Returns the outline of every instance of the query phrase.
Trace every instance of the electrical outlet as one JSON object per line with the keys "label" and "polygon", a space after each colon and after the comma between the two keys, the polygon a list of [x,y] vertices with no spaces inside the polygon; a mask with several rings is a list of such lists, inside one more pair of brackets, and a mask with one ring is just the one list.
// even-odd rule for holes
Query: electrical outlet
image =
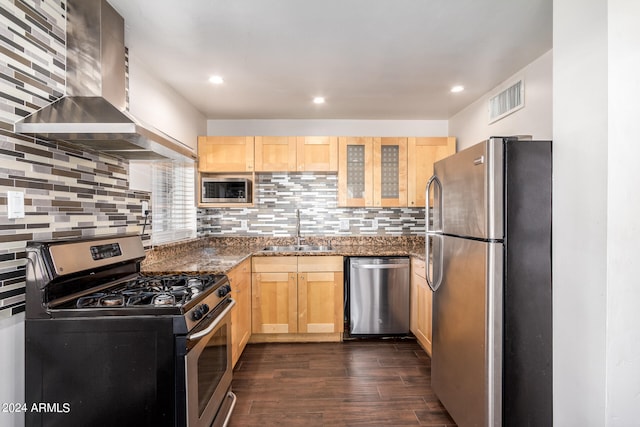
{"label": "electrical outlet", "polygon": [[350,228],[348,219],[340,219],[340,222],[339,227],[340,231],[348,231]]}
{"label": "electrical outlet", "polygon": [[241,230],[246,230],[248,229],[248,225],[247,220],[241,220],[240,222],[241,226]]}
{"label": "electrical outlet", "polygon": [[141,203],[141,207],[143,215],[145,214],[145,212],[149,210],[149,205],[148,201],[144,200]]}
{"label": "electrical outlet", "polygon": [[370,226],[374,229],[378,229],[378,220],[379,219],[375,218],[372,221],[372,225]]}
{"label": "electrical outlet", "polygon": [[25,218],[24,197],[24,193],[19,191],[7,191],[8,220],[9,219]]}

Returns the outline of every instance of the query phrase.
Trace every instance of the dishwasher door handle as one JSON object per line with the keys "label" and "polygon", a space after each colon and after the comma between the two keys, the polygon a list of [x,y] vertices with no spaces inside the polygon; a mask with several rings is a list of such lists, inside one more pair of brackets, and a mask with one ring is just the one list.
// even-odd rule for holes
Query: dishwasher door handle
{"label": "dishwasher door handle", "polygon": [[408,268],[409,264],[407,263],[405,264],[352,264],[352,267],[356,268],[369,269],[391,269]]}

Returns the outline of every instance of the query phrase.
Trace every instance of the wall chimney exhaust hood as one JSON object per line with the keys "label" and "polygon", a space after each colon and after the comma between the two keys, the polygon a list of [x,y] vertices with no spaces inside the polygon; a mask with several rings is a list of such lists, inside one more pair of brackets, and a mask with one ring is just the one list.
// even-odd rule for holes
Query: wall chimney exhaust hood
{"label": "wall chimney exhaust hood", "polygon": [[126,89],[124,31],[124,19],[104,0],[68,0],[67,27],[67,50],[66,95],[17,122],[14,127],[16,133],[32,135],[47,139],[65,141],[124,158],[140,160],[169,159],[184,161],[194,161],[196,157],[192,149],[158,130],[144,124],[126,112]]}

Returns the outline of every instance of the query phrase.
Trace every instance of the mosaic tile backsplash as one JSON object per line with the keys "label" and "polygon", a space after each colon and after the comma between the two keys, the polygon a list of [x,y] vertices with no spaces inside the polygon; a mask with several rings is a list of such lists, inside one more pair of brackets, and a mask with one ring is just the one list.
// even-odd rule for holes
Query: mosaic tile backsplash
{"label": "mosaic tile backsplash", "polygon": [[300,236],[349,236],[353,235],[368,236],[387,236],[418,235],[425,231],[424,208],[337,208],[338,191],[336,174],[308,173],[256,173],[255,198],[254,207],[246,208],[210,208],[198,210],[198,237],[211,236],[241,235],[252,236],[296,236],[299,216]]}
{"label": "mosaic tile backsplash", "polygon": [[[1,0],[0,5],[0,319],[24,311],[25,259],[25,243],[30,240],[136,232],[141,232],[143,221],[141,206],[142,200],[150,201],[150,193],[129,190],[128,162],[63,143],[40,140],[12,133],[14,122],[63,95],[65,86],[65,30],[66,2],[58,0]],[[7,219],[7,191],[24,192],[25,218]]]}

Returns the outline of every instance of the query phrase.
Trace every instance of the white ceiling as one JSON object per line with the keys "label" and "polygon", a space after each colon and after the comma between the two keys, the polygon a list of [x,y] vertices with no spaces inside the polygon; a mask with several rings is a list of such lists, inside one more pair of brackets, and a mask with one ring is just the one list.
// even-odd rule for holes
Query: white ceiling
{"label": "white ceiling", "polygon": [[[447,119],[532,61],[552,48],[552,0],[186,0],[108,0],[125,19],[127,47],[151,71],[182,95],[209,119]],[[211,74],[221,74],[226,82],[218,87],[207,82]],[[313,96],[326,96],[326,104],[317,106],[311,103]],[[448,91],[455,84],[465,85],[464,93],[453,94]]]}

